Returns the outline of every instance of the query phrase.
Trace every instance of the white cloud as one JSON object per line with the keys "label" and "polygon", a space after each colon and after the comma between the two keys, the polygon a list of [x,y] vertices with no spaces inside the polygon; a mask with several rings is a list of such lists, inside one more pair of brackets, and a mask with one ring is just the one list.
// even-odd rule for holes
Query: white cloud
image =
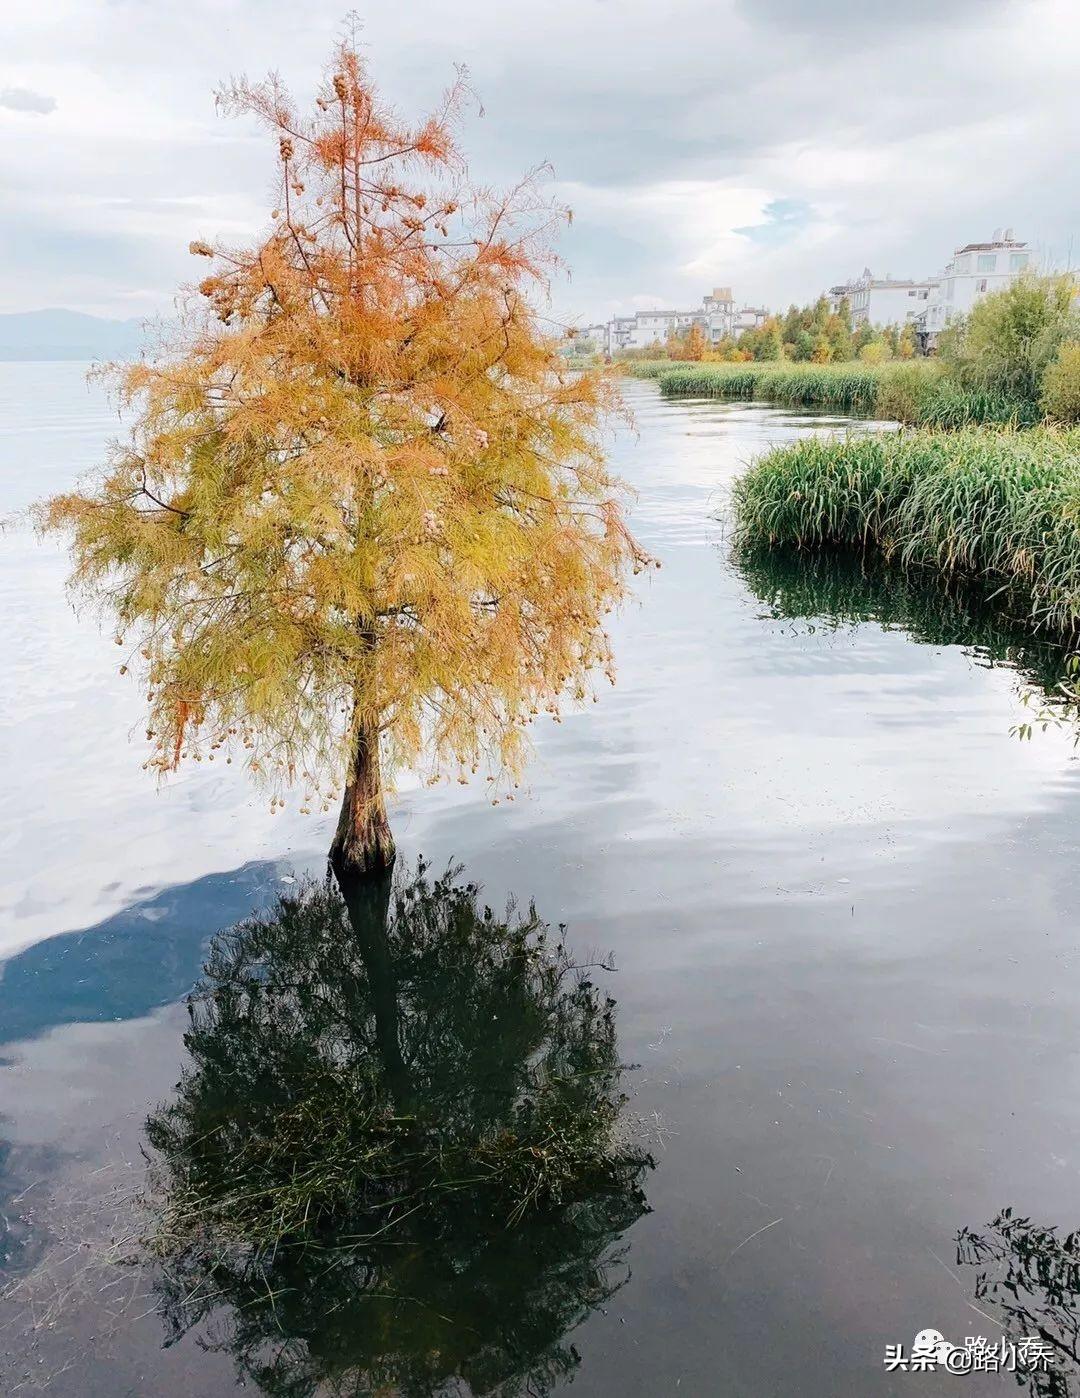
{"label": "white cloud", "polygon": [[18,87],[8,87],[0,90],[0,107],[13,111],[46,116],[56,110],[57,104],[55,97],[36,92],[31,89]]}
{"label": "white cloud", "polygon": [[[408,6],[377,6],[362,31],[375,76],[398,106],[413,111],[435,101],[455,61],[467,61],[488,114],[461,133],[479,178],[502,182],[548,158],[578,216],[563,249],[575,275],[555,288],[556,313],[589,318],[641,298],[696,302],[704,284],[731,283],[744,299],[779,304],[806,297],[868,263],[877,270],[926,274],[942,264],[953,245],[1005,224],[1046,247],[1064,248],[1080,221],[1073,92],[1080,53],[1080,14],[1072,0],[913,1],[902,14],[848,0],[668,0],[549,0],[539,24],[536,9],[488,0],[460,0],[450,28],[437,0],[415,0]],[[281,0],[192,0],[182,8],[119,0],[54,0],[6,16],[3,82],[9,91],[56,96],[47,122],[11,112],[19,136],[0,143],[0,310],[59,304],[118,315],[159,308],[193,271],[185,250],[191,237],[245,236],[262,224],[274,153],[249,125],[222,121],[213,110],[212,89],[231,73],[279,68],[300,94],[309,92],[340,24],[340,0],[316,0],[301,13]],[[768,228],[776,204],[800,208],[773,237]]]}

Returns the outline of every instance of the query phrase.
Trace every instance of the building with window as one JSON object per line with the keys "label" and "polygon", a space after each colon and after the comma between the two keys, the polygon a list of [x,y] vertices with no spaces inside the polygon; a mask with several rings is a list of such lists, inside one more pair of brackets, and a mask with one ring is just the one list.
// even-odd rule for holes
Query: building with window
{"label": "building with window", "polygon": [[849,303],[852,330],[856,330],[865,325],[879,328],[894,324],[902,326],[915,321],[926,309],[931,291],[930,279],[920,281],[905,279],[875,278],[867,267],[861,277],[830,288],[828,296],[831,311],[837,314],[844,299]]}
{"label": "building with window", "polygon": [[931,294],[916,327],[925,348],[932,348],[938,334],[951,320],[968,313],[982,296],[1005,288],[1031,265],[1031,253],[1026,243],[1014,239],[1012,228],[996,230],[990,242],[969,243],[956,249],[950,262],[931,286]]}
{"label": "building with window", "polygon": [[770,314],[766,307],[752,307],[748,306],[742,308],[735,314],[732,327],[732,336],[737,340],[744,331],[759,329]]}
{"label": "building with window", "polygon": [[606,327],[605,350],[610,355],[627,350],[644,350],[663,347],[671,336],[683,337],[695,324],[701,328],[709,344],[714,345],[727,338],[736,338],[744,329],[757,327],[768,313],[762,308],[744,308],[736,310],[731,287],[714,287],[711,292],[703,297],[701,306],[694,310],[641,310],[632,315],[616,317]]}

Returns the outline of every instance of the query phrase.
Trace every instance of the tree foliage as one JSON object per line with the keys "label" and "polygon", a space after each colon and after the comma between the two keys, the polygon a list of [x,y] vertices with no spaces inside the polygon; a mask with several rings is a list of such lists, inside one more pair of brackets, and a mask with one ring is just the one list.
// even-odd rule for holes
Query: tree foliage
{"label": "tree foliage", "polygon": [[1076,286],[1073,276],[1041,276],[1025,272],[1003,290],[983,296],[968,315],[939,338],[938,352],[962,386],[986,389],[1033,402],[1039,399],[1043,376],[1066,340],[1080,338],[1080,315],[1075,308]]}
{"label": "tree foliage", "polygon": [[101,604],[148,682],[150,767],[166,773],[187,757],[238,756],[279,790],[296,780],[310,799],[340,782],[364,732],[397,764],[429,752],[434,768],[516,770],[524,755],[523,729],[534,714],[586,696],[594,667],[612,668],[604,617],[623,595],[625,572],[649,562],[625,527],[621,485],[605,468],[598,432],[614,391],[601,375],[568,375],[533,303],[554,263],[550,240],[568,212],[545,199],[531,176],[503,198],[470,184],[454,132],[469,91],[459,77],[436,115],[410,126],[381,102],[354,47],[344,42],[336,51],[310,116],[302,115],[278,80],[232,82],[218,96],[226,112],[257,117],[276,137],[279,193],[269,232],[252,248],[191,244],[211,264],[175,343],[156,359],[113,371],[123,404],[134,414],[130,437],[114,447],[102,480],[42,507],[41,523],[73,535],[74,585]]}
{"label": "tree foliage", "polygon": [[1061,422],[1080,423],[1080,341],[1067,341],[1061,345],[1055,358],[1048,366],[1043,376],[1041,399],[1042,407],[1050,417]]}

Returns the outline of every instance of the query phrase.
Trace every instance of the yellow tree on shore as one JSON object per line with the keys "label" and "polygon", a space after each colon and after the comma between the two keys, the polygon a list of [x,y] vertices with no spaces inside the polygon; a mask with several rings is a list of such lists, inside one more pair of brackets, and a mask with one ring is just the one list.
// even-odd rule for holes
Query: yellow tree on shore
{"label": "yellow tree on shore", "polygon": [[471,185],[453,133],[467,89],[459,79],[438,114],[411,127],[382,104],[352,43],[338,46],[310,116],[302,116],[278,80],[233,82],[218,97],[228,111],[259,117],[276,137],[280,192],[267,235],[251,249],[191,244],[212,265],[175,347],[154,360],[113,370],[134,424],[95,484],[42,505],[41,525],[72,536],[73,586],[100,602],[148,683],[150,767],[167,773],[187,758],[243,759],[281,804],[286,786],[299,786],[306,810],[344,793],[331,857],[339,873],[379,874],[395,857],[384,801],[384,769],[426,759],[433,771],[515,773],[525,757],[528,721],[588,695],[595,670],[612,670],[604,617],[623,595],[626,573],[650,563],[624,524],[621,484],[605,468],[598,433],[613,390],[603,376],[566,374],[530,300],[552,266],[551,238],[566,212],[542,198],[531,178],[502,198]]}

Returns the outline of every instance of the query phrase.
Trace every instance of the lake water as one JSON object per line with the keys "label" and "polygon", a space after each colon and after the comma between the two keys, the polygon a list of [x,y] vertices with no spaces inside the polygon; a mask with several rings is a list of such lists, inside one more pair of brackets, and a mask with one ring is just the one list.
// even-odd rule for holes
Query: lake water
{"label": "lake water", "polygon": [[[1000,1308],[975,1294],[978,1268],[956,1253],[958,1229],[984,1230],[1002,1207],[1068,1232],[1080,1215],[1080,946],[1080,774],[1070,736],[1053,730],[1026,744],[1009,735],[1034,658],[1000,647],[947,600],[928,607],[870,579],[740,569],[729,557],[723,516],[729,482],[767,445],[843,424],[747,404],[662,401],[652,383],[627,384],[637,426],[614,442],[616,468],[636,486],[635,530],[662,562],[616,624],[619,683],[595,707],[538,730],[536,756],[516,803],[491,807],[481,788],[403,786],[392,815],[404,860],[459,861],[494,906],[532,901],[584,960],[611,953],[618,970],[601,978],[613,996],[632,1116],[645,1125],[656,1164],[642,1184],[650,1209],[621,1232],[616,1290],[600,1304],[565,1308],[574,1390],[579,1395],[842,1395],[1005,1392],[1012,1376],[885,1372],[884,1350],[931,1326],[951,1340],[1006,1332]],[[63,1394],[224,1396],[241,1383],[228,1344],[171,1343],[131,1268],[117,1277],[70,1263],[80,1241],[130,1226],[101,1218],[137,1172],[145,1115],[175,1088],[183,1059],[184,995],[198,974],[208,938],[321,864],[331,819],[272,814],[238,776],[203,765],[159,790],[141,768],[138,697],[110,638],[69,612],[58,551],[35,540],[16,512],[96,463],[117,419],[77,365],[0,364],[0,616],[4,639],[2,763],[8,792],[0,855],[0,1267],[21,1282],[0,1335],[0,1391]],[[409,1339],[376,1384],[314,1363],[327,1339],[318,1326],[287,1337],[280,1354],[304,1355],[304,1381],[264,1377],[266,1392],[470,1394],[465,1382],[409,1387]],[[496,1302],[487,1319],[511,1354],[517,1337]]]}

